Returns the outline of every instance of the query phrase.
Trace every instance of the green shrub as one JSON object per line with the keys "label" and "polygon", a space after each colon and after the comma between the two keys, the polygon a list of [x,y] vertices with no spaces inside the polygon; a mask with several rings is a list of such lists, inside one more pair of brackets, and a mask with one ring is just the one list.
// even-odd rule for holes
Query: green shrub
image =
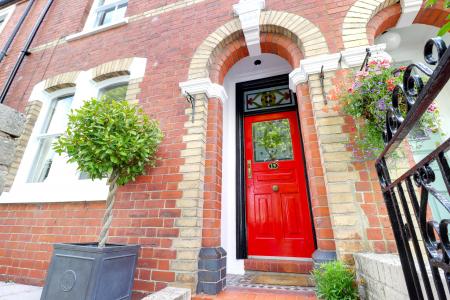
{"label": "green shrub", "polygon": [[54,145],[55,151],[59,154],[67,154],[69,162],[77,163],[79,171],[86,173],[92,179],[100,179],[108,177],[109,191],[106,203],[106,210],[102,223],[102,227],[99,237],[99,247],[105,247],[110,226],[112,221],[112,211],[118,186],[134,181],[136,177],[144,173],[146,166],[155,166],[157,149],[163,137],[158,122],[149,119],[142,109],[130,104],[126,101],[117,101],[112,98],[103,98],[86,101],[82,107],[71,112],[68,117],[68,124],[65,134],[57,139]]}
{"label": "green shrub", "polygon": [[354,272],[348,267],[340,261],[334,261],[332,262],[322,264],[319,268],[313,271],[313,276],[315,280],[317,296],[321,299],[332,300],[351,300],[358,299],[358,292]]}
{"label": "green shrub", "polygon": [[117,175],[117,185],[123,185],[135,179],[135,177],[142,174],[146,165],[154,166],[157,148],[162,139],[162,134],[157,122],[149,119],[147,115],[139,108],[124,101],[117,101],[109,99],[92,99],[85,102],[81,108],[71,112],[66,132],[56,141],[54,148],[58,154],[66,153],[69,157],[68,161],[77,163],[79,170],[88,174],[91,179],[100,179]]}

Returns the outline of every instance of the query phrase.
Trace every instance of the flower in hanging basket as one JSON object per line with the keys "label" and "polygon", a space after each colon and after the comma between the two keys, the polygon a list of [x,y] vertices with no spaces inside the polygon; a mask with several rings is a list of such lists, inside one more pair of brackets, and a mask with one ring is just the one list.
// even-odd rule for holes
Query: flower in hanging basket
{"label": "flower in hanging basket", "polygon": [[[403,79],[403,73],[406,67],[395,68],[391,66],[390,62],[386,59],[380,60],[373,59],[368,62],[366,70],[357,71],[350,78],[351,86],[347,85],[340,92],[339,96],[342,101],[343,110],[355,119],[356,129],[355,141],[360,153],[363,153],[364,159],[376,157],[381,152],[384,147],[384,142],[382,138],[382,134],[385,128],[386,118],[386,113],[392,106],[392,94],[396,86],[401,84]],[[439,114],[438,110],[435,104],[433,103],[418,123],[420,129],[426,132],[438,132],[440,127]],[[400,107],[400,112],[406,117],[406,104],[401,100]]]}

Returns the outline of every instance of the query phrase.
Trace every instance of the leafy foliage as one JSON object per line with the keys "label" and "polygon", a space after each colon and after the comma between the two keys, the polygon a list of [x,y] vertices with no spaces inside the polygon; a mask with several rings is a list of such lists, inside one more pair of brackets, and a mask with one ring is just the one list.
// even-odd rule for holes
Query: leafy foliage
{"label": "leafy foliage", "polygon": [[355,282],[355,276],[354,272],[340,261],[334,261],[332,262],[325,263],[312,272],[316,285],[316,291],[318,298],[328,300],[351,300],[358,299],[358,295],[357,286]]}
{"label": "leafy foliage", "polygon": [[[437,34],[438,36],[442,36],[446,34],[446,33],[450,31],[450,14],[449,14],[446,19],[448,20],[447,23],[442,26],[439,30]],[[436,4],[437,2],[437,0],[427,0],[426,3],[426,7],[430,7]],[[443,8],[446,9],[450,8],[450,0],[444,0],[443,3]]]}
{"label": "leafy foliage", "polygon": [[150,119],[139,109],[125,101],[118,101],[104,98],[86,101],[82,107],[70,113],[67,130],[64,135],[59,138],[54,145],[55,151],[60,154],[67,153],[70,162],[77,162],[79,170],[86,173],[93,179],[99,179],[110,176],[113,172],[118,175],[117,184],[123,185],[132,180],[137,176],[143,173],[146,165],[154,166],[157,148],[163,137],[162,133],[157,122]]}
{"label": "leafy foliage", "polygon": [[276,120],[274,121],[259,122],[254,124],[256,132],[253,134],[256,134],[256,142],[258,146],[262,148],[267,152],[269,160],[275,160],[287,154],[292,153],[292,149],[291,138],[289,132],[289,122],[286,120]]}
{"label": "leafy foliage", "polygon": [[[397,69],[393,68],[387,60],[370,60],[367,70],[359,71],[351,79],[353,82],[351,88],[344,88],[339,92],[339,96],[343,103],[343,110],[354,118],[356,122],[356,129],[357,133],[355,139],[357,145],[365,158],[371,158],[378,155],[384,148],[384,143],[382,136],[385,126],[386,111],[392,107],[392,94],[395,86],[401,83],[403,79],[403,72],[406,67],[401,67]],[[440,124],[439,117],[439,112],[434,102],[428,109],[418,123],[418,129],[427,132],[435,132],[439,131]],[[406,108],[405,101],[400,101],[400,110],[404,117],[406,116]]]}

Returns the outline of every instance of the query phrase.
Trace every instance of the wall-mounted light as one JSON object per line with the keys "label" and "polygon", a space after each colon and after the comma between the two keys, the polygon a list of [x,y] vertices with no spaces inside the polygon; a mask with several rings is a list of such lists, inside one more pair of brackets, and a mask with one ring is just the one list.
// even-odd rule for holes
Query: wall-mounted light
{"label": "wall-mounted light", "polygon": [[401,41],[401,35],[397,32],[389,31],[385,31],[378,39],[378,43],[385,43],[386,45],[386,51],[390,51],[395,50],[400,47]]}

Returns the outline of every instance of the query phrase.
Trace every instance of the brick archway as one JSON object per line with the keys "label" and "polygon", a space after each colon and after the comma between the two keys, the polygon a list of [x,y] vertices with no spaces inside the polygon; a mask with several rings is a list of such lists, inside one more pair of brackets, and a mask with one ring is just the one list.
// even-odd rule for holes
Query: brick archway
{"label": "brick archway", "polygon": [[[367,26],[367,36],[370,43],[373,44],[375,38],[387,30],[394,27],[399,19],[401,14],[401,8],[400,4],[395,4],[382,10],[375,15],[369,22]],[[429,25],[437,27],[441,27],[443,25],[447,22],[446,18],[450,12],[450,9],[443,9],[442,3],[438,2],[434,7],[426,8],[422,6],[415,19],[413,24],[420,24]]]}
{"label": "brick archway", "polygon": [[[248,56],[249,54],[244,37],[242,36],[229,43],[218,53],[216,55],[211,63],[210,72],[210,78],[212,82],[223,84],[224,79],[229,70],[240,60]],[[297,44],[287,37],[283,35],[275,33],[268,33],[262,32],[260,37],[261,43],[261,49],[262,53],[269,53],[277,55],[286,60],[291,65],[293,69],[299,67],[300,60],[304,57]]]}
{"label": "brick archway", "polygon": [[372,5],[369,5],[365,0],[357,0],[348,11],[345,17],[342,27],[342,36],[344,47],[345,49],[360,46],[370,45],[367,36],[367,26],[370,20],[379,12],[385,8],[390,6],[398,2],[398,0],[374,0]]}
{"label": "brick archway", "polygon": [[[326,190],[321,161],[317,134],[313,119],[313,107],[309,94],[308,84],[298,85],[297,91],[302,132],[305,149],[305,158],[311,197],[312,210],[318,249],[326,251],[335,251],[335,245],[326,195]],[[328,48],[320,32],[312,23],[298,16],[294,17],[294,22],[290,21],[288,28],[282,27],[286,13],[262,13],[261,22],[260,32],[261,53],[269,53],[277,55],[286,60],[294,69],[299,67],[301,59],[309,54],[311,56],[328,53]],[[220,223],[221,213],[220,209],[221,195],[222,158],[220,154],[222,149],[222,104],[220,100],[211,97],[208,101],[205,167],[205,175],[202,242],[202,248],[220,247]],[[222,84],[227,73],[237,62],[249,55],[243,33],[238,25],[232,21],[224,25],[231,35],[225,36],[220,28],[214,32],[221,33],[222,37],[216,47],[207,52],[204,46],[211,43],[209,38],[202,43],[192,61],[189,73],[190,79],[200,78],[205,75],[214,83]],[[246,269],[277,270],[283,272],[286,265],[290,265],[291,272],[307,272],[312,266],[312,262],[302,263],[292,261],[279,264],[272,261],[264,263],[247,260],[245,264]],[[218,35],[214,34],[216,43]],[[203,68],[198,67],[202,63]]]}
{"label": "brick archway", "polygon": [[[343,24],[342,36],[345,48],[369,45],[373,44],[375,38],[382,33],[396,25],[402,13],[402,8],[398,0],[376,0],[378,5],[370,6],[362,0],[358,0],[348,11]],[[412,24],[424,24],[439,27],[445,24],[447,16],[450,12],[450,9],[443,9],[443,1],[441,0],[432,7],[426,8],[423,3]]]}
{"label": "brick archway", "polygon": [[[319,28],[308,20],[300,16],[291,13],[276,11],[263,11],[260,17],[260,31],[263,33],[275,33],[286,37],[296,44],[305,57],[310,57],[329,53],[328,46],[322,33]],[[188,75],[189,80],[201,78],[209,78],[214,79],[210,75],[212,64],[216,57],[221,55],[227,45],[244,37],[239,19],[235,18],[220,27],[208,36],[196,50],[190,64]]]}

